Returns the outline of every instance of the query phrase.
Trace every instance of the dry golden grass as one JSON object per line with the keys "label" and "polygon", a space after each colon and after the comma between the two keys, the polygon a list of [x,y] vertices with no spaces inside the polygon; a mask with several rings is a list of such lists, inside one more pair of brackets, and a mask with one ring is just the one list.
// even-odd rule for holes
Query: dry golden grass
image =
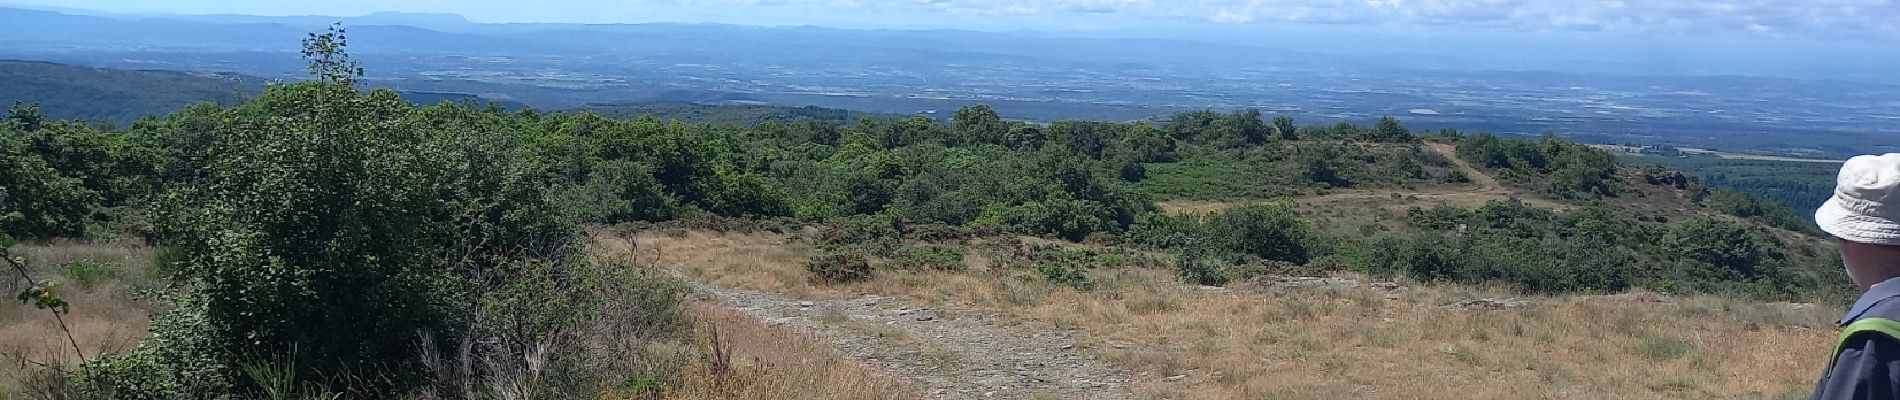
{"label": "dry golden grass", "polygon": [[[1109,345],[1105,355],[1153,376],[1187,375],[1175,382],[1149,380],[1145,393],[1156,398],[1459,398],[1482,399],[1557,398],[1705,398],[1778,397],[1805,393],[1826,357],[1830,333],[1778,324],[1802,321],[1825,326],[1825,317],[1781,314],[1763,309],[1722,311],[1701,303],[1713,301],[1644,302],[1628,296],[1544,299],[1545,304],[1517,310],[1471,311],[1446,308],[1441,304],[1482,294],[1460,295],[1452,288],[1429,288],[1391,298],[1377,289],[1355,288],[1212,292],[1141,288],[1119,300],[1099,295],[1057,296],[1032,312],[1065,319]],[[1156,303],[1186,305],[1163,308],[1141,305]]]}
{"label": "dry golden grass", "polygon": [[783,236],[760,233],[724,233],[694,231],[672,234],[644,233],[630,239],[602,232],[595,233],[595,251],[622,254],[631,253],[637,260],[653,263],[663,268],[681,267],[675,271],[690,279],[719,286],[787,294],[803,298],[838,298],[843,292],[812,285],[802,266],[810,255],[789,246],[781,246]]}
{"label": "dry golden grass", "polygon": [[1150,398],[1209,399],[1309,398],[1628,399],[1719,398],[1800,398],[1806,395],[1828,355],[1835,309],[1800,310],[1710,297],[1675,299],[1644,293],[1603,296],[1539,297],[1530,308],[1474,312],[1444,306],[1460,299],[1512,296],[1498,290],[1426,285],[1391,292],[1365,287],[1206,290],[1176,283],[1170,271],[1129,269],[1091,271],[1103,287],[1088,293],[1047,285],[1032,273],[990,268],[974,255],[966,272],[883,272],[869,282],[818,288],[803,281],[802,252],[773,235],[690,233],[682,237],[640,236],[639,247],[682,266],[682,272],[701,281],[809,298],[836,298],[861,293],[904,295],[936,302],[986,308],[1049,322],[1049,326],[1082,329],[1084,346],[1141,375],[1138,393]]}
{"label": "dry golden grass", "polygon": [[[719,346],[729,355],[730,365],[721,370],[715,362],[695,362],[686,369],[681,387],[667,394],[670,399],[910,399],[919,398],[905,381],[882,375],[840,352],[816,337],[782,326],[767,326],[758,320],[715,304],[695,303],[690,310],[696,323],[691,340],[706,353]],[[845,292],[810,284],[801,265],[810,255],[784,244],[781,236],[764,234],[676,232],[672,235],[650,234],[629,238],[596,231],[593,254],[632,254],[635,258],[665,267],[680,266],[677,272],[695,280],[716,285],[789,294],[809,298],[840,298]]]}
{"label": "dry golden grass", "polygon": [[840,400],[909,399],[920,398],[903,381],[882,375],[838,352],[827,343],[800,332],[781,327],[767,326],[757,320],[720,306],[702,303],[694,305],[692,312],[699,323],[694,332],[694,341],[710,349],[718,345],[728,356],[729,364],[712,361],[696,362],[685,371],[681,387],[669,393],[668,398],[687,400],[706,399],[831,399]]}
{"label": "dry golden grass", "polygon": [[[151,249],[132,245],[106,245],[69,242],[53,242],[18,246],[11,251],[27,260],[35,280],[61,282],[60,296],[71,304],[70,313],[62,316],[82,351],[89,357],[104,353],[126,351],[145,336],[151,310],[150,305],[134,298],[133,287],[139,283],[152,256]],[[6,361],[0,364],[0,398],[18,397],[23,379],[30,370],[42,364],[64,367],[74,366],[80,358],[51,313],[20,302],[9,297],[0,306],[0,356]],[[74,279],[61,274],[54,266],[77,260],[90,260],[98,263],[104,268],[93,272],[100,280],[90,287],[77,284]],[[9,294],[24,290],[24,281],[9,267],[5,272],[9,278],[3,281]]]}

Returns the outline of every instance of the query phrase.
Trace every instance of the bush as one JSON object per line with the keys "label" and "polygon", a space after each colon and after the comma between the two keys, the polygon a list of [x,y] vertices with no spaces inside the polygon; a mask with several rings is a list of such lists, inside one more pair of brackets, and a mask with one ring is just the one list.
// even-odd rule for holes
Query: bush
{"label": "bush", "polygon": [[857,282],[869,280],[873,275],[873,271],[869,262],[864,256],[853,253],[828,253],[812,257],[805,265],[806,270],[810,272],[815,283],[831,284]]}
{"label": "bush", "polygon": [[39,239],[59,237],[77,237],[83,234],[97,205],[97,194],[85,188],[81,180],[61,174],[40,157],[29,152],[24,140],[19,140],[22,134],[14,131],[10,125],[0,121],[0,231],[21,239]]}
{"label": "bush", "polygon": [[1126,241],[1136,245],[1159,249],[1169,249],[1179,247],[1202,235],[1202,225],[1193,216],[1172,216],[1157,211],[1140,215],[1125,236]]}
{"label": "bush", "polygon": [[828,246],[887,244],[894,245],[902,238],[897,223],[888,216],[878,215],[841,217],[820,228],[817,236],[818,244]]}
{"label": "bush", "polygon": [[1310,226],[1295,214],[1290,204],[1280,203],[1271,205],[1249,205],[1232,209],[1209,218],[1206,226],[1209,244],[1226,251],[1271,260],[1302,264],[1309,261],[1307,243],[1312,234]]}
{"label": "bush", "polygon": [[1035,262],[1035,269],[1042,274],[1046,281],[1052,284],[1070,287],[1077,290],[1086,291],[1094,290],[1098,284],[1083,273],[1083,267],[1075,263],[1064,260],[1054,260],[1050,261]]}
{"label": "bush", "polygon": [[1679,255],[1708,269],[1710,281],[1749,281],[1773,275],[1778,272],[1774,269],[1782,256],[1766,244],[1744,225],[1720,219],[1705,217],[1696,217],[1675,225],[1664,239],[1664,243]]}
{"label": "bush", "polygon": [[[361,93],[341,83],[307,82],[270,88],[256,100],[224,111],[228,125],[213,131],[200,181],[175,188],[158,208],[159,236],[178,251],[172,274],[179,288],[168,311],[153,318],[152,336],[135,358],[156,363],[187,397],[213,393],[249,393],[261,389],[243,370],[264,355],[301,354],[289,368],[298,380],[375,397],[412,387],[427,379],[419,373],[417,332],[444,338],[480,338],[492,333],[469,329],[479,318],[479,295],[515,284],[516,276],[498,273],[520,263],[573,263],[579,233],[550,197],[515,137],[468,126],[485,115],[456,105],[418,110],[391,91]],[[379,371],[375,381],[343,382],[350,371]]]}
{"label": "bush", "polygon": [[1416,279],[1426,281],[1458,278],[1460,265],[1464,264],[1459,250],[1454,243],[1436,234],[1420,234],[1397,243],[1399,247],[1390,251],[1395,269],[1403,271]]}
{"label": "bush", "polygon": [[1207,257],[1197,249],[1191,249],[1180,253],[1175,264],[1177,275],[1186,282],[1199,285],[1222,286],[1228,283],[1230,278],[1217,260]]}
{"label": "bush", "polygon": [[1106,211],[1101,204],[1093,201],[1077,199],[1064,191],[1054,191],[1043,202],[1032,202],[1016,207],[1009,207],[1006,218],[1021,232],[1050,233],[1070,241],[1082,241],[1089,233],[1113,230],[1113,222],[1101,217]]}
{"label": "bush", "polygon": [[969,238],[972,234],[970,230],[956,225],[934,224],[916,224],[907,226],[904,234],[905,238],[921,241],[935,243],[960,243]]}
{"label": "bush", "polygon": [[612,161],[602,165],[590,174],[586,183],[560,192],[559,204],[569,207],[575,218],[584,221],[600,223],[618,223],[642,221],[662,221],[672,218],[677,201],[671,194],[666,193],[664,189],[645,167],[639,164],[625,161]]}
{"label": "bush", "polygon": [[66,262],[57,266],[59,275],[68,279],[73,283],[84,289],[88,289],[108,280],[116,280],[122,277],[121,266],[85,259],[79,259]]}

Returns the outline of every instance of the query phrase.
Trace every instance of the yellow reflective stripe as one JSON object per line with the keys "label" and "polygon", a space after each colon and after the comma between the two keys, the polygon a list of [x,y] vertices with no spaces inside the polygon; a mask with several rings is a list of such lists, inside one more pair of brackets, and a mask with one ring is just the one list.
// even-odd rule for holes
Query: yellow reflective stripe
{"label": "yellow reflective stripe", "polygon": [[1891,339],[1900,340],[1900,321],[1882,318],[1870,317],[1858,320],[1846,326],[1839,335],[1833,358],[1829,362],[1830,373],[1846,343],[1849,339],[1859,334],[1872,332],[1884,335]]}

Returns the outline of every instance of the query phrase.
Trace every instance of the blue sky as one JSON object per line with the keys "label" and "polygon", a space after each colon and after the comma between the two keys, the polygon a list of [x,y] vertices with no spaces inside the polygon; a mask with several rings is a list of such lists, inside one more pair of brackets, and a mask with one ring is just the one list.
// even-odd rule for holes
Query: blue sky
{"label": "blue sky", "polygon": [[1900,18],[1900,5],[1892,0],[598,0],[335,0],[317,1],[193,0],[0,0],[20,4],[81,8],[115,12],[222,13],[265,15],[359,15],[377,11],[457,13],[480,22],[585,22],[589,23],[680,22],[715,22],[768,25],[817,25],[866,28],[896,27],[1055,31],[1168,28],[1212,30],[1288,26],[1391,32],[1459,30],[1465,32],[1602,34],[1639,37],[1691,37],[1877,41],[1900,39],[1900,25],[1885,23]]}

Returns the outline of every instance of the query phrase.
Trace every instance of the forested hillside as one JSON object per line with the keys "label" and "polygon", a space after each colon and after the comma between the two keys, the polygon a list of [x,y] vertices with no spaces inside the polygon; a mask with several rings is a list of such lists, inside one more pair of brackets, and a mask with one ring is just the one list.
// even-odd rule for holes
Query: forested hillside
{"label": "forested hillside", "polygon": [[[802,232],[820,253],[806,265],[813,282],[847,283],[898,270],[960,271],[970,238],[1031,236],[1124,249],[1106,253],[1052,246],[1014,249],[1006,260],[1037,280],[1085,293],[1109,285],[1093,270],[1128,267],[1159,268],[1185,282],[1211,286],[1278,273],[1343,271],[1424,281],[1500,285],[1531,293],[1613,293],[1634,288],[1774,300],[1837,299],[1847,288],[1825,244],[1786,219],[1787,208],[1736,193],[1754,208],[1731,208],[1683,173],[1625,166],[1601,150],[1549,137],[1531,140],[1410,130],[1391,117],[1372,125],[1306,125],[1254,111],[1182,113],[1170,125],[1077,121],[1036,124],[1004,120],[987,105],[959,109],[949,121],[862,116],[845,124],[829,111],[787,123],[771,116],[750,125],[610,118],[588,111],[546,113],[448,103],[417,107],[391,90],[359,90],[360,70],[326,34],[310,38],[313,80],[270,87],[242,102],[205,103],[112,129],[62,121],[33,106],[14,107],[0,130],[0,232],[19,240],[137,241],[158,246],[152,273],[166,283],[149,336],[133,351],[96,357],[72,377],[80,388],[126,398],[206,397],[215,394],[348,393],[355,397],[453,396],[482,382],[554,398],[630,397],[680,383],[677,363],[716,362],[718,355],[656,354],[648,342],[687,330],[679,310],[684,289],[658,271],[583,252],[582,226],[682,226]],[[67,307],[54,285],[34,285],[21,297],[55,309]],[[1222,201],[1209,212],[1169,214],[1157,201]]]}
{"label": "forested hillside", "polygon": [[1817,162],[1727,159],[1706,156],[1675,158],[1677,157],[1631,156],[1623,159],[1627,163],[1638,165],[1653,164],[1684,172],[1700,179],[1704,183],[1713,188],[1727,188],[1756,195],[1788,206],[1796,210],[1813,210],[1832,195],[1840,163]]}
{"label": "forested hillside", "polygon": [[57,118],[122,123],[147,115],[161,115],[174,112],[188,105],[201,102],[232,104],[256,93],[267,83],[264,79],[236,74],[191,73],[168,71],[138,71],[88,67],[29,61],[0,61],[0,102],[9,105],[21,102],[38,103],[44,112]]}
{"label": "forested hillside", "polygon": [[[155,70],[134,70],[88,67],[44,62],[0,60],[0,104],[34,103],[50,118],[65,120],[76,119],[97,122],[124,124],[145,116],[170,114],[193,104],[206,102],[231,105],[259,94],[270,81],[262,78],[233,73],[186,72]],[[491,102],[469,94],[425,92],[402,92],[401,97],[417,104],[433,104],[444,101],[474,101],[485,104]],[[506,109],[520,109],[522,104],[505,101],[492,101]]]}

